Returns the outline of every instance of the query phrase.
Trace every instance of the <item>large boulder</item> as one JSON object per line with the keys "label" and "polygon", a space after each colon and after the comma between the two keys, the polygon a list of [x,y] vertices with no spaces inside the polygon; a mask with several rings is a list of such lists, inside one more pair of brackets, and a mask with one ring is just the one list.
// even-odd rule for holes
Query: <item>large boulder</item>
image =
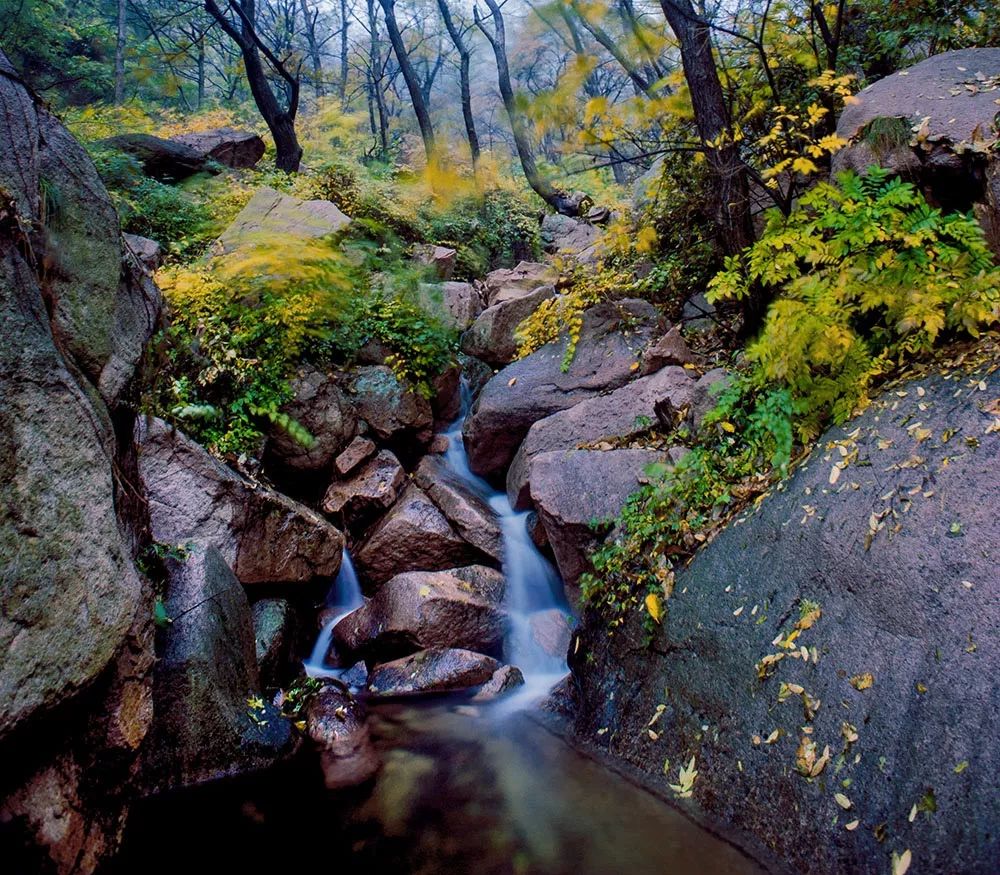
{"label": "large boulder", "polygon": [[589,398],[570,408],[556,413],[533,424],[511,463],[506,480],[508,496],[514,509],[524,509],[530,505],[531,461],[541,453],[566,450],[615,438],[627,438],[645,431],[657,421],[656,408],[666,402],[679,409],[690,404],[696,382],[682,367],[667,367],[651,375],[636,380],[607,394]]}
{"label": "large boulder", "polygon": [[370,522],[393,505],[406,480],[406,473],[392,451],[382,450],[359,469],[349,479],[332,482],[321,503],[324,513],[342,516],[347,525],[356,528]]}
{"label": "large boulder", "polygon": [[466,355],[475,357],[493,366],[500,366],[510,363],[516,358],[519,346],[516,334],[518,326],[535,311],[542,302],[557,295],[553,285],[543,285],[518,296],[498,301],[481,312],[462,337],[462,350]]}
{"label": "large boulder", "polygon": [[377,665],[372,671],[369,681],[369,693],[381,696],[394,696],[458,691],[481,685],[489,681],[501,667],[497,660],[483,654],[461,649],[431,648],[390,662]]}
{"label": "large boulder", "polygon": [[470,544],[498,564],[503,563],[503,538],[499,518],[484,498],[471,489],[468,483],[457,476],[441,457],[427,456],[420,463],[414,473],[414,481],[434,503],[461,536]]}
{"label": "large boulder", "polygon": [[501,478],[531,426],[537,421],[589,398],[624,385],[638,372],[640,354],[657,331],[659,317],[655,308],[645,301],[626,299],[598,305],[586,310],[576,352],[567,370],[562,368],[568,339],[564,337],[509,365],[493,377],[481,391],[463,429],[470,466],[475,473],[494,480]]}
{"label": "large boulder", "polygon": [[333,461],[354,437],[357,427],[357,419],[353,406],[332,375],[317,368],[305,367],[290,381],[294,399],[281,410],[306,429],[315,440],[308,447],[277,425],[273,427],[268,438],[265,455],[265,461],[281,479],[315,481],[318,475],[329,475]]}
{"label": "large boulder", "polygon": [[295,609],[287,599],[277,598],[263,598],[254,603],[252,607],[252,618],[257,665],[259,670],[261,686],[266,689],[279,687],[285,680],[286,671],[290,663],[298,624]]}
{"label": "large boulder", "polygon": [[455,268],[457,252],[454,248],[427,244],[415,247],[413,255],[414,261],[418,264],[433,268],[437,278],[443,281],[450,280]]}
{"label": "large boulder", "polygon": [[328,200],[305,200],[286,195],[268,187],[261,187],[216,242],[213,249],[215,254],[227,255],[239,249],[252,249],[262,240],[291,242],[295,240],[306,240],[327,237],[346,227],[351,220]]}
{"label": "large boulder", "polygon": [[400,381],[389,367],[382,364],[358,367],[346,380],[346,387],[359,416],[368,424],[376,437],[382,441],[398,444],[411,444],[414,438],[423,443],[429,440],[433,421],[433,414],[430,402],[414,388]]}
{"label": "large boulder", "polygon": [[218,550],[243,584],[300,583],[336,577],[345,540],[337,529],[313,511],[259,484],[251,483],[207,453],[202,447],[158,418],[147,417],[140,420],[137,429],[139,474],[147,492],[152,537],[160,543],[178,545],[194,539],[210,543]]}
{"label": "large boulder", "polygon": [[537,508],[571,604],[576,602],[576,585],[580,576],[588,567],[588,556],[596,544],[599,533],[608,529],[600,525],[614,520],[629,495],[638,489],[648,466],[665,461],[665,455],[657,451],[642,449],[619,449],[615,450],[574,450],[543,453],[535,457],[532,469],[531,498]]}
{"label": "large boulder", "polygon": [[381,586],[372,599],[340,621],[333,629],[333,640],[338,651],[384,660],[411,653],[418,649],[430,647],[460,648],[490,653],[499,649],[506,627],[506,616],[496,605],[476,594],[469,585],[451,573],[411,572],[398,575]]}
{"label": "large boulder", "polygon": [[206,161],[212,160],[234,169],[253,168],[265,154],[265,143],[260,136],[250,131],[242,131],[226,127],[175,136],[171,140],[191,149]]}
{"label": "large boulder", "polygon": [[596,261],[596,245],[601,236],[600,230],[588,222],[558,213],[550,213],[544,217],[541,224],[541,241],[546,252],[572,257],[584,263]]}
{"label": "large boulder", "polygon": [[308,702],[306,724],[308,736],[321,748],[321,760],[326,787],[331,790],[363,784],[378,771],[380,760],[372,743],[363,703],[333,684],[322,687]]}
{"label": "large boulder", "polygon": [[540,287],[555,285],[559,279],[559,272],[553,265],[542,262],[527,262],[521,261],[513,268],[498,269],[488,274],[483,280],[485,305],[489,306],[522,297]]}
{"label": "large boulder", "polygon": [[440,283],[421,283],[418,289],[418,298],[421,308],[447,327],[455,330],[462,331],[469,327],[482,311],[483,307],[479,293],[470,283],[447,281]]}
{"label": "large boulder", "polygon": [[[852,169],[862,173],[871,165],[880,165],[918,183],[931,201],[947,209],[967,210],[974,207],[996,252],[1000,253],[1000,171],[994,148],[999,133],[995,121],[1000,84],[1000,48],[975,48],[941,53],[870,85],[855,96],[838,121],[837,134],[851,143],[834,156],[834,170]],[[884,127],[894,119],[902,123],[895,137],[875,133],[873,122]]]}
{"label": "large boulder", "polygon": [[144,757],[143,779],[150,790],[191,785],[215,778],[265,766],[294,746],[290,724],[258,697],[259,680],[251,610],[244,590],[215,547],[192,541],[181,559],[166,559],[167,581],[163,604],[166,621],[157,634],[157,658],[154,670],[154,722]]}
{"label": "large boulder", "polygon": [[[914,871],[990,873],[1000,856],[995,804],[1000,792],[1000,748],[988,741],[1000,735],[1000,597],[1000,533],[996,511],[1000,473],[1000,372],[993,362],[970,374],[957,370],[896,387],[855,420],[824,434],[809,457],[781,487],[718,534],[678,576],[663,619],[650,640],[642,611],[632,611],[610,636],[607,619],[589,615],[571,658],[577,696],[576,728],[583,736],[663,787],[662,763],[669,758],[671,783],[679,766],[697,758],[691,812],[741,832],[794,870],[805,873],[890,872],[890,856],[910,850]],[[649,721],[659,711],[654,736],[647,732]]]}
{"label": "large boulder", "polygon": [[383,583],[395,575],[406,571],[446,569],[477,561],[481,554],[458,534],[438,508],[419,487],[411,483],[391,509],[368,534],[355,555],[356,565],[363,578],[375,585]]}
{"label": "large boulder", "polygon": [[145,175],[164,181],[171,182],[182,180],[205,169],[206,161],[205,157],[193,148],[179,142],[141,133],[132,133],[114,136],[103,140],[102,144],[129,155],[138,161]]}

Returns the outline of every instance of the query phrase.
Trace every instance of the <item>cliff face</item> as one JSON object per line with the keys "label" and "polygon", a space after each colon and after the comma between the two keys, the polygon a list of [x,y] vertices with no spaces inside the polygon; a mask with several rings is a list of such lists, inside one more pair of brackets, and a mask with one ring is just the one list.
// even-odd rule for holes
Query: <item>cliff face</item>
{"label": "cliff face", "polygon": [[122,248],[117,216],[88,156],[0,55],[0,373],[0,752],[5,765],[0,781],[0,827],[13,846],[31,846],[40,858],[30,868],[89,871],[116,840],[135,756],[151,721],[152,593],[133,561],[145,527],[141,496],[137,492],[128,393],[147,342],[159,319],[160,299],[154,283]]}
{"label": "cliff face", "polygon": [[665,618],[648,645],[638,613],[612,635],[598,617],[587,617],[571,653],[578,736],[634,769],[648,784],[671,798],[680,768],[695,758],[698,773],[690,800],[679,802],[696,816],[732,828],[798,873],[889,872],[891,854],[908,850],[920,871],[993,872],[1000,850],[995,820],[1000,754],[993,740],[1000,730],[1000,522],[1000,372],[995,361],[970,372],[960,370],[902,385],[846,426],[829,430],[803,465],[756,510],[723,531],[678,578]]}

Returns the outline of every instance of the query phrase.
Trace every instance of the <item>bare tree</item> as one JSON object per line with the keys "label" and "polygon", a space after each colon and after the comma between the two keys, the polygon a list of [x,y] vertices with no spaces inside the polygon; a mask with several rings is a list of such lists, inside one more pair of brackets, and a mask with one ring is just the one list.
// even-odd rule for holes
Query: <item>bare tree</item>
{"label": "bare tree", "polygon": [[114,84],[114,105],[120,105],[124,102],[125,72],[126,28],[126,0],[117,0],[116,42],[114,68],[115,77]]}
{"label": "bare tree", "polygon": [[346,108],[349,64],[348,39],[348,32],[349,20],[347,0],[339,0],[340,18],[340,76],[338,90],[342,107]]}
{"label": "bare tree", "polygon": [[471,53],[465,38],[468,28],[460,29],[453,20],[447,0],[436,0],[449,35],[459,55],[459,69],[461,102],[466,135],[469,144],[474,173],[478,171],[480,156],[480,148],[471,101],[470,71]]}
{"label": "bare tree", "polygon": [[300,0],[302,14],[304,22],[304,30],[313,72],[313,81],[316,99],[320,99],[325,96],[324,77],[320,45],[317,35],[316,28],[319,11],[318,5],[315,10],[310,10],[308,0]]}
{"label": "bare tree", "polygon": [[[228,7],[235,14],[235,19],[223,12],[214,0],[205,0],[204,8],[240,49],[249,86],[257,107],[270,131],[276,147],[276,167],[287,172],[297,172],[302,159],[302,150],[295,131],[295,119],[299,103],[300,82],[298,69],[293,73],[263,42],[257,31],[255,0],[229,0]],[[284,107],[279,101],[268,78],[261,54],[284,84]]]}

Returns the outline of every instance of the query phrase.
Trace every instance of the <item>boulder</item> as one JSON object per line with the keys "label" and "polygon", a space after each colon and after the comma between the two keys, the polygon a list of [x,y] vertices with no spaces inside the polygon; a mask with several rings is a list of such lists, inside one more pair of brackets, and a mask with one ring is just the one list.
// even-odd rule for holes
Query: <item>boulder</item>
{"label": "boulder", "polygon": [[372,441],[357,435],[351,442],[334,460],[334,468],[337,474],[342,477],[348,475],[355,470],[375,453],[376,447]]}
{"label": "boulder", "polygon": [[[996,252],[1000,253],[1000,186],[996,185],[998,160],[991,148],[997,141],[998,131],[994,123],[1000,71],[1000,47],[953,50],[929,58],[905,70],[880,80],[857,93],[838,119],[837,134],[851,143],[834,156],[834,171],[849,169],[864,173],[870,165],[880,165],[917,183],[932,202],[946,209],[966,211],[974,207]],[[902,137],[884,142],[868,131],[872,122],[895,119],[902,121]]]}
{"label": "boulder", "polygon": [[595,246],[602,235],[600,230],[586,221],[557,213],[551,213],[544,216],[541,225],[541,241],[546,252],[570,256],[586,263],[596,260]]}
{"label": "boulder", "polygon": [[413,257],[416,263],[433,268],[437,278],[443,281],[450,280],[455,268],[457,252],[452,248],[430,244],[415,246]]}
{"label": "boulder", "polygon": [[266,689],[279,687],[285,681],[285,674],[290,662],[297,628],[297,620],[294,609],[288,600],[279,598],[265,598],[254,603],[252,607],[252,618],[256,657],[261,684]]}
{"label": "boulder", "polygon": [[461,331],[469,327],[484,308],[478,292],[469,282],[449,282],[439,283],[421,283],[418,289],[418,300],[421,308],[448,328]]}
{"label": "boulder", "polygon": [[446,569],[477,561],[481,554],[456,533],[440,510],[420,488],[411,482],[396,503],[366,537],[355,555],[356,566],[363,578],[375,585],[383,583],[395,575],[408,571]]}
{"label": "boulder", "polygon": [[519,345],[516,332],[520,324],[533,313],[543,301],[556,295],[555,287],[549,285],[538,287],[519,296],[499,301],[482,311],[462,337],[462,350],[466,355],[475,357],[493,366],[500,366],[510,363],[516,358]]}
{"label": "boulder", "polygon": [[476,595],[495,605],[503,605],[506,591],[506,580],[502,572],[494,568],[481,565],[473,565],[459,568],[450,569],[445,572],[461,581],[459,585],[463,586]]}
{"label": "boulder", "polygon": [[350,221],[334,204],[326,200],[304,200],[280,193],[268,187],[261,187],[214,244],[213,253],[219,255],[227,255],[239,249],[252,249],[261,239],[294,241],[327,237],[346,227]]}
{"label": "boulder", "polygon": [[346,380],[346,387],[359,416],[364,419],[378,439],[388,442],[409,442],[416,438],[423,444],[430,439],[430,430],[433,424],[433,415],[430,402],[415,389],[402,383],[389,367],[382,365],[361,366]]}
{"label": "boulder", "polygon": [[467,482],[458,477],[441,457],[427,456],[420,463],[413,475],[414,481],[440,510],[460,535],[470,544],[498,564],[503,563],[503,538],[499,518],[484,498],[472,490]]}
{"label": "boulder", "polygon": [[356,473],[347,480],[333,482],[328,489],[322,503],[323,513],[341,515],[348,525],[356,527],[370,522],[393,505],[406,480],[406,473],[393,453],[387,450],[382,450],[361,467]]}
{"label": "boulder", "polygon": [[494,369],[483,361],[475,357],[460,353],[459,357],[462,377],[465,379],[470,398],[474,400],[482,389],[494,374]]}
{"label": "boulder", "polygon": [[429,647],[458,648],[494,653],[500,646],[506,627],[506,616],[496,606],[473,592],[471,587],[450,573],[411,572],[397,575],[381,586],[368,602],[344,618],[333,629],[333,641],[339,651],[382,660],[390,659]]}
{"label": "boulder", "polygon": [[524,675],[518,667],[509,665],[503,665],[494,672],[491,678],[478,689],[471,699],[472,702],[487,702],[492,701],[519,687],[524,685]]}
{"label": "boulder", "polygon": [[627,438],[645,431],[656,422],[656,405],[666,402],[679,409],[691,403],[696,384],[685,369],[678,367],[667,367],[651,375],[638,379],[604,395],[595,396],[534,423],[515,455],[507,474],[507,493],[513,507],[520,510],[530,506],[531,461],[541,453],[566,450],[615,438]]}
{"label": "boulder", "polygon": [[686,420],[688,428],[695,435],[700,428],[705,415],[717,406],[720,392],[722,391],[729,379],[727,371],[723,368],[716,368],[707,372],[698,379],[694,387]]}
{"label": "boulder", "polygon": [[448,692],[467,689],[478,686],[490,680],[500,667],[500,663],[491,657],[464,649],[430,648],[390,662],[377,665],[372,671],[369,682],[369,693],[380,696],[392,696]]}
{"label": "boulder", "polygon": [[506,301],[521,297],[542,286],[554,286],[559,280],[558,270],[550,264],[539,262],[521,262],[512,269],[500,269],[490,272],[484,279],[484,301],[487,307]]}
{"label": "boulder", "polygon": [[129,234],[122,234],[123,239],[128,250],[132,253],[147,272],[153,273],[163,264],[163,249],[157,241],[139,235]]}
{"label": "boulder", "polygon": [[153,674],[154,720],[143,762],[143,780],[151,791],[179,787],[262,767],[295,748],[290,723],[257,696],[259,685],[251,611],[244,589],[215,548],[199,541],[188,544],[183,559],[166,559],[167,580],[163,606],[167,620],[157,633],[157,658]]}
{"label": "boulder", "polygon": [[453,422],[461,412],[462,400],[462,389],[461,385],[462,369],[458,363],[453,363],[434,378],[431,385],[433,392],[431,399],[431,405],[435,422],[443,425],[447,425]]}
{"label": "boulder", "polygon": [[594,396],[622,386],[637,374],[640,354],[656,331],[659,319],[656,309],[645,301],[626,299],[597,305],[586,311],[575,354],[567,370],[562,369],[568,339],[562,338],[509,365],[493,377],[481,391],[463,429],[471,470],[495,481],[503,475],[531,426],[537,421]]}
{"label": "boulder", "polygon": [[[743,834],[798,873],[891,872],[890,856],[908,849],[923,872],[991,873],[1000,854],[995,801],[1000,793],[1000,747],[987,741],[1000,735],[1000,601],[997,597],[1000,538],[996,509],[1000,467],[1000,431],[996,426],[1000,376],[996,363],[896,386],[853,421],[825,432],[808,458],[782,486],[715,536],[678,575],[663,621],[650,636],[641,611],[628,612],[623,626],[609,635],[608,619],[588,616],[570,659],[576,695],[576,729],[581,735],[662,787],[665,757],[676,767],[697,756],[690,813]],[[645,732],[650,716],[662,708],[654,743]]]}
{"label": "boulder", "polygon": [[529,617],[529,625],[532,637],[541,650],[550,656],[561,659],[565,659],[569,648],[574,625],[571,617],[558,608],[533,612]]}
{"label": "boulder", "polygon": [[705,295],[699,292],[687,299],[682,309],[682,320],[687,328],[694,331],[708,331],[715,326],[716,307],[708,301]]}
{"label": "boulder", "polygon": [[702,361],[701,357],[692,352],[683,337],[678,326],[674,326],[661,337],[650,345],[643,353],[641,371],[643,375],[648,375],[670,366],[698,365]]}
{"label": "boulder", "polygon": [[351,403],[332,375],[323,370],[307,366],[302,368],[291,381],[293,400],[283,407],[282,411],[307,430],[314,439],[314,443],[307,447],[283,429],[276,425],[270,429],[264,455],[265,463],[278,480],[293,482],[304,480],[314,483],[318,475],[329,475],[335,459],[353,438],[357,429],[357,417]]}
{"label": "boulder", "polygon": [[230,128],[220,128],[175,136],[171,140],[193,150],[206,161],[211,160],[234,169],[252,168],[260,161],[265,151],[265,143],[260,136],[250,131],[243,131]]}
{"label": "boulder", "polygon": [[142,133],[134,133],[114,136],[103,140],[102,144],[131,156],[139,162],[145,175],[167,182],[182,180],[205,169],[206,161],[200,153],[188,146],[178,142]]}
{"label": "boulder", "polygon": [[323,687],[311,699],[307,707],[306,731],[314,743],[321,748],[321,763],[327,788],[331,790],[360,785],[375,775],[381,763],[372,743],[365,710],[361,702],[336,685],[328,684]]}
{"label": "boulder", "polygon": [[613,521],[629,495],[638,489],[648,466],[663,461],[666,457],[657,451],[641,449],[577,450],[543,453],[535,457],[532,468],[531,495],[550,544],[571,605],[577,602],[576,586],[580,576],[588,567],[588,556],[596,544],[601,528],[594,529],[593,524]]}
{"label": "boulder", "polygon": [[137,424],[139,474],[147,492],[152,538],[160,543],[178,545],[195,538],[215,546],[243,584],[301,583],[334,578],[339,568],[344,544],[343,535],[315,512],[262,485],[248,481],[211,456],[202,447],[158,418],[146,417]]}

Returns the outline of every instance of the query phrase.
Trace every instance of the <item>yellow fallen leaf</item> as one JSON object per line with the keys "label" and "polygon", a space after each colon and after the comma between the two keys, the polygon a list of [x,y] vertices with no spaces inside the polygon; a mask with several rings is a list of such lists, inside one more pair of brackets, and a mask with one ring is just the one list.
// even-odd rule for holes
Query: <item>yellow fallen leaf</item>
{"label": "yellow fallen leaf", "polygon": [[906,849],[901,855],[892,854],[892,875],[904,875],[909,869],[912,862],[912,854],[910,849]]}
{"label": "yellow fallen leaf", "polygon": [[849,682],[857,690],[862,691],[871,688],[874,682],[874,676],[870,673],[866,673],[852,676]]}
{"label": "yellow fallen leaf", "polygon": [[913,823],[917,815],[918,809],[917,805],[918,804],[914,803],[909,813],[908,818],[908,822]]}
{"label": "yellow fallen leaf", "polygon": [[839,792],[834,794],[834,800],[843,810],[849,810],[852,806],[851,800],[844,794]]}
{"label": "yellow fallen leaf", "polygon": [[648,593],[645,599],[645,607],[651,618],[657,623],[661,623],[662,613],[662,602],[659,595],[655,593]]}
{"label": "yellow fallen leaf", "polygon": [[424,585],[419,588],[418,593],[419,597],[428,597],[431,593],[431,589],[428,585]]}
{"label": "yellow fallen leaf", "polygon": [[736,427],[731,422],[727,421],[721,421],[720,424],[721,428],[728,433],[733,433],[736,431]]}
{"label": "yellow fallen leaf", "polygon": [[765,740],[765,744],[772,744],[776,742],[780,736],[781,729],[775,729]]}
{"label": "yellow fallen leaf", "polygon": [[515,385],[517,381],[517,377],[512,377],[508,382],[508,386],[511,387]]}
{"label": "yellow fallen leaf", "polygon": [[860,824],[860,820],[853,820],[845,825],[845,829],[848,831],[855,831]]}
{"label": "yellow fallen leaf", "polygon": [[839,479],[842,470],[839,464],[835,464],[832,468],[829,477],[829,485],[835,485]]}

